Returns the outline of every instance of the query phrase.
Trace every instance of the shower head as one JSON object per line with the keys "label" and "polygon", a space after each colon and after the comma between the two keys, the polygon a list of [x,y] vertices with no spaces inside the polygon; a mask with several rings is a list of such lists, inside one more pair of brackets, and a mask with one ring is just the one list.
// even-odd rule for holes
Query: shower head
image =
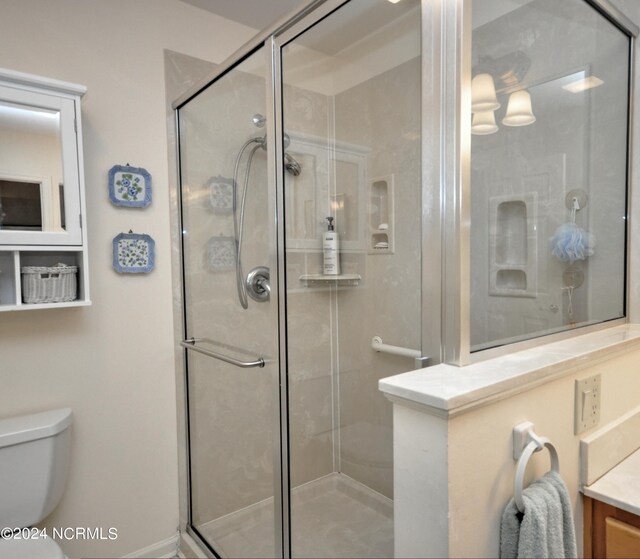
{"label": "shower head", "polygon": [[293,176],[298,176],[301,174],[302,168],[298,161],[294,157],[289,154],[285,152],[284,156],[285,170]]}
{"label": "shower head", "polygon": [[[301,174],[302,168],[299,162],[291,155],[285,152],[284,159],[285,170],[293,176],[298,176]],[[267,149],[267,141],[266,136],[252,138],[254,143],[258,143],[261,148],[266,151]],[[283,145],[285,149],[289,146],[291,141],[289,135],[285,133],[283,136]]]}

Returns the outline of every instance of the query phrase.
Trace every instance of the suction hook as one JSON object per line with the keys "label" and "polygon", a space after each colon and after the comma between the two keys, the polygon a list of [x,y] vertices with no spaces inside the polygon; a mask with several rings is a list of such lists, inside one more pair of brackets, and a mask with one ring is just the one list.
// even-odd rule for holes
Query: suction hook
{"label": "suction hook", "polygon": [[580,287],[583,285],[585,277],[584,272],[582,269],[575,265],[572,265],[567,267],[563,273],[562,280],[563,278],[563,287],[575,289]]}
{"label": "suction hook", "polygon": [[588,195],[584,190],[580,189],[574,189],[566,193],[565,200],[565,205],[567,209],[571,211],[576,210],[580,210],[587,206],[588,200]]}

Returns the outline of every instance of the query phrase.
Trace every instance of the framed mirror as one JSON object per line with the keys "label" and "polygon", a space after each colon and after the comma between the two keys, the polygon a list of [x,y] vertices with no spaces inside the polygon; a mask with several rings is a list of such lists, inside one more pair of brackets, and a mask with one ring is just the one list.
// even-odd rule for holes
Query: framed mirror
{"label": "framed mirror", "polygon": [[82,245],[81,210],[82,205],[81,174],[81,147],[77,131],[77,115],[80,109],[79,100],[84,91],[83,87],[0,69],[0,245]]}

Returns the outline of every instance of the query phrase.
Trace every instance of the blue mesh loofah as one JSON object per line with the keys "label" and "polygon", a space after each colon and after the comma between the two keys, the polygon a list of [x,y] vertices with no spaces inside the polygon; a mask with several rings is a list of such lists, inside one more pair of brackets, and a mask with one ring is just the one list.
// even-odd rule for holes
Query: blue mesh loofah
{"label": "blue mesh loofah", "polygon": [[577,226],[575,223],[567,223],[560,226],[556,231],[551,239],[551,251],[553,256],[564,262],[574,262],[578,260],[584,260],[588,257],[594,255],[595,239],[594,235]]}

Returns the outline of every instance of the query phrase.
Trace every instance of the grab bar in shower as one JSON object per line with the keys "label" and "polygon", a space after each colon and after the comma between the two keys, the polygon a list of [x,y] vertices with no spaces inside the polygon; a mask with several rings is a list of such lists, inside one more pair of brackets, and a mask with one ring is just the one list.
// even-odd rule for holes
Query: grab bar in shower
{"label": "grab bar in shower", "polygon": [[423,356],[421,351],[403,347],[384,344],[380,336],[374,336],[371,341],[371,346],[374,351],[378,352],[382,352],[399,356],[413,358],[415,364],[415,368],[418,369],[424,368],[428,366],[430,358],[427,356]]}
{"label": "grab bar in shower", "polygon": [[181,341],[180,344],[183,347],[222,361],[242,368],[263,367],[265,366],[265,362],[263,358],[259,357],[251,361],[241,361],[230,356],[200,347],[196,344],[208,340],[201,338],[192,338],[194,337]]}

